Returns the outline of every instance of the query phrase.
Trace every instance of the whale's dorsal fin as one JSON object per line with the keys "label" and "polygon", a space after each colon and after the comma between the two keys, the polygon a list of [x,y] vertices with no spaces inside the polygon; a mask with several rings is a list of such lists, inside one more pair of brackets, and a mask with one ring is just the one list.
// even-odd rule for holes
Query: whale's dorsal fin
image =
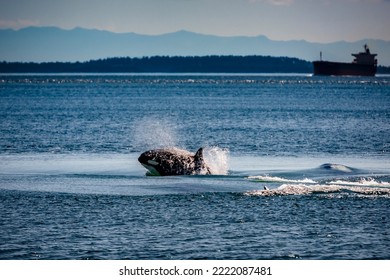
{"label": "whale's dorsal fin", "polygon": [[195,162],[202,161],[204,161],[203,154],[203,148],[199,148],[197,152],[196,152],[194,156]]}
{"label": "whale's dorsal fin", "polygon": [[197,152],[195,153],[194,158],[195,166],[195,170],[197,173],[201,173],[205,172],[207,174],[211,174],[209,167],[206,164],[204,160],[203,152],[203,148],[199,148]]}

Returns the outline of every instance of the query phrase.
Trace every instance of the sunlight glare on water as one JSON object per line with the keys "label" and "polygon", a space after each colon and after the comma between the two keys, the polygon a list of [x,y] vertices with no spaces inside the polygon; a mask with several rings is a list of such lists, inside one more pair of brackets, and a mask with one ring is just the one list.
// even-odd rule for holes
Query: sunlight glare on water
{"label": "sunlight glare on water", "polygon": [[[190,75],[74,74],[4,76],[0,78],[0,252],[0,259],[293,259],[389,259],[390,189],[390,81],[389,77],[314,77],[298,75]],[[200,147],[213,176],[145,176],[147,171],[137,160],[145,150],[168,148],[185,150],[193,156]]]}

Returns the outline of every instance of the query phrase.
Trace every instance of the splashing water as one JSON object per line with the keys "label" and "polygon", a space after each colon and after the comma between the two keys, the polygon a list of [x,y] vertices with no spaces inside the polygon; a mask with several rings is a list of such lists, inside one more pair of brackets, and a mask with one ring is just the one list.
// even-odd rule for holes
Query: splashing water
{"label": "splashing water", "polygon": [[219,147],[205,147],[203,151],[204,158],[206,163],[210,169],[212,175],[227,175],[228,173],[228,168],[229,152],[227,149],[223,149]]}
{"label": "splashing water", "polygon": [[[132,139],[134,147],[138,150],[146,150],[164,148],[172,148],[176,151],[184,149],[179,144],[179,138],[177,132],[177,127],[176,122],[169,119],[153,116],[148,116],[134,122],[133,136]],[[228,175],[228,150],[217,147],[205,147],[203,150],[204,159],[211,172],[212,175]]]}
{"label": "splashing water", "polygon": [[161,118],[160,116],[149,116],[138,120],[134,122],[133,137],[133,144],[137,150],[145,150],[161,148],[168,147],[176,147],[178,138],[177,135],[177,127],[174,122],[168,119]]}

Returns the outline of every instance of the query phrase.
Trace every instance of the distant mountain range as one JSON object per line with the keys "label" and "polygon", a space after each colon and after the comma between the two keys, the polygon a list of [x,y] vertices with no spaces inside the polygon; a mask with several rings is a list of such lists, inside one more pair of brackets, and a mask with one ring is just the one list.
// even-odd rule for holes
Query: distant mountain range
{"label": "distant mountain range", "polygon": [[115,33],[106,31],[77,28],[70,30],[66,30],[54,27],[28,27],[17,31],[9,29],[0,30],[0,61],[15,62],[68,62],[85,61],[113,57],[177,56],[239,55],[238,56],[256,55],[280,57],[293,57],[309,61],[318,60],[321,52],[323,60],[351,62],[353,58],[350,54],[362,51],[364,44],[368,44],[372,53],[378,53],[378,65],[390,66],[390,41],[368,39],[355,42],[313,43],[302,40],[280,41],[271,40],[264,36],[257,36],[253,37],[243,36],[221,37],[223,36],[206,35],[185,31],[181,31],[160,35],[142,35],[134,33]]}

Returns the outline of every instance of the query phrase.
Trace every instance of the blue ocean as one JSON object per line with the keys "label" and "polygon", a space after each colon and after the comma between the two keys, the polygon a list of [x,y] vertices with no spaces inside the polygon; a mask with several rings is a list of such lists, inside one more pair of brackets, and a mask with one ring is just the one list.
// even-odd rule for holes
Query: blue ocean
{"label": "blue ocean", "polygon": [[[27,75],[0,75],[0,259],[73,259],[176,259],[305,259],[390,259],[390,77],[321,77],[308,75],[140,74],[25,74]],[[148,149],[175,147],[194,153],[203,146],[205,159],[212,171],[212,175],[164,176],[146,176],[146,170],[137,160],[140,154]]]}

